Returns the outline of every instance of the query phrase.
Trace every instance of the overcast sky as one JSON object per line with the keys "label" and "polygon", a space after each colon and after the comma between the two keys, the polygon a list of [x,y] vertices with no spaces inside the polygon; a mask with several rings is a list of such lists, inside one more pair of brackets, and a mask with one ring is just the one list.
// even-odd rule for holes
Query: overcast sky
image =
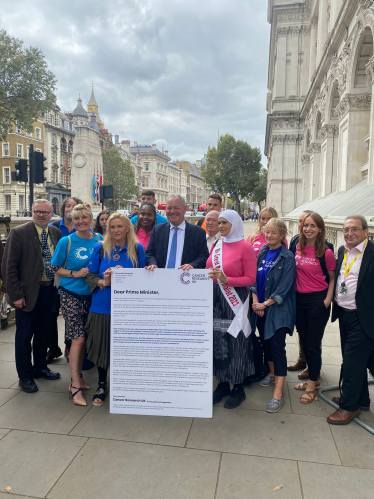
{"label": "overcast sky", "polygon": [[0,26],[11,35],[22,39],[26,44],[40,47],[58,80],[57,89],[58,104],[63,111],[74,110],[79,92],[85,106],[90,98],[92,80],[102,120],[112,134],[120,134],[120,138],[149,144],[156,142],[161,150],[163,142],[172,159],[185,159],[193,162],[202,158],[209,144],[216,145],[218,133],[229,133],[263,150],[265,132],[269,26],[266,20],[267,4],[265,0],[145,0],[78,0],[71,2],[56,0],[1,0]]}

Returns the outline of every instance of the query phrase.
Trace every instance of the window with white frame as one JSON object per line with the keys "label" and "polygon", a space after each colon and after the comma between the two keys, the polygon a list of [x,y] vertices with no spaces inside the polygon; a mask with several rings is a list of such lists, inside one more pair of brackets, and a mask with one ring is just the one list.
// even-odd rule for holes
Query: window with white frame
{"label": "window with white frame", "polygon": [[52,144],[56,144],[56,134],[53,133],[52,136]]}
{"label": "window with white frame", "polygon": [[145,170],[148,171],[149,171],[149,164],[147,163],[145,163]]}
{"label": "window with white frame", "polygon": [[29,159],[30,153],[30,147],[28,146],[26,147],[27,153],[27,159]]}
{"label": "window with white frame", "polygon": [[65,129],[65,130],[69,130],[69,122],[65,121],[64,125]]}
{"label": "window with white frame", "polygon": [[41,139],[41,129],[37,127],[35,127],[35,138],[37,139]]}
{"label": "window with white frame", "polygon": [[5,210],[7,211],[11,211],[11,195],[5,195]]}
{"label": "window with white frame", "polygon": [[24,209],[24,195],[19,195],[19,211],[23,211]]}
{"label": "window with white frame", "polygon": [[10,167],[4,167],[3,170],[3,183],[6,184],[10,184],[11,182],[10,177],[11,179],[10,171]]}
{"label": "window with white frame", "polygon": [[21,144],[17,144],[17,158],[22,158],[23,154],[23,145]]}
{"label": "window with white frame", "polygon": [[2,144],[3,154],[1,155],[5,156],[9,156],[9,143],[4,143]]}

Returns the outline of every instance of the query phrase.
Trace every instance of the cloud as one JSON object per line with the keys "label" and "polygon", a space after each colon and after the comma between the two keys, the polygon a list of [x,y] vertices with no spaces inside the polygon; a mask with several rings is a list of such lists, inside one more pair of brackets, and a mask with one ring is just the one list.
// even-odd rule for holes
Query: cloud
{"label": "cloud", "polygon": [[60,0],[34,0],[34,2],[2,0],[1,26],[11,35],[22,38],[26,45],[39,45],[58,80],[57,97],[62,110],[73,110],[80,92],[85,105],[89,99],[92,81],[101,116],[107,128],[114,134],[120,133],[122,138],[149,144],[162,139],[172,158],[193,161],[202,157],[208,146],[216,143],[218,133],[229,133],[263,150],[266,114],[265,108],[267,77],[269,26],[266,21],[266,2],[242,0],[187,0],[114,0],[106,3],[96,0],[80,0],[69,6]]}

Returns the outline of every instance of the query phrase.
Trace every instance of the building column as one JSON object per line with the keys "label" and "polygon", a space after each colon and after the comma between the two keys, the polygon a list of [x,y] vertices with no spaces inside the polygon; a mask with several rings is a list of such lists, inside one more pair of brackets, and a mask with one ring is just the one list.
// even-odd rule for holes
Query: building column
{"label": "building column", "polygon": [[319,3],[318,26],[317,45],[317,66],[322,58],[323,53],[323,49],[328,33],[328,22],[329,18],[328,5],[328,0],[320,0]]}
{"label": "building column", "polygon": [[298,68],[299,62],[299,37],[301,26],[293,26],[290,28],[291,38],[291,61],[290,84],[290,93],[289,97],[294,98],[298,97],[299,91],[298,93],[299,66]]}
{"label": "building column", "polygon": [[311,25],[303,28],[302,35],[302,54],[300,54],[300,77],[301,81],[300,85],[301,91],[301,96],[304,97],[307,95],[309,89],[310,83],[310,55],[311,33]]}
{"label": "building column", "polygon": [[275,92],[275,98],[286,98],[286,61],[287,39],[287,35],[289,30],[288,26],[283,28],[277,28],[277,43],[276,66],[276,71]]}
{"label": "building column", "polygon": [[[369,130],[370,140],[369,149],[368,172],[368,183],[374,183],[374,141],[373,137],[374,131],[374,111],[373,98],[372,103],[370,110],[370,121]],[[366,65],[366,73],[371,77],[372,85],[372,97],[374,90],[374,55]]]}
{"label": "building column", "polygon": [[309,193],[308,202],[319,197],[319,189],[320,173],[321,151],[321,145],[317,143],[313,143],[310,145],[311,151],[310,163],[309,176]]}
{"label": "building column", "polygon": [[303,189],[303,199],[302,199],[300,204],[302,204],[308,201],[309,200],[310,174],[310,155],[308,154],[303,154],[301,158],[303,169],[303,177],[302,181]]}
{"label": "building column", "polygon": [[317,19],[312,17],[310,25],[311,26],[310,43],[310,47],[309,68],[309,72],[308,89],[313,76],[316,69],[316,64],[317,42]]}

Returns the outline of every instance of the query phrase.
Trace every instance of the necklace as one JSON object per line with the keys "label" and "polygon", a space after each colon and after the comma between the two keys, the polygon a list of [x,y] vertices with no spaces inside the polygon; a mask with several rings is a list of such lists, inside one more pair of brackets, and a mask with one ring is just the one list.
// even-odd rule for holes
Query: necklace
{"label": "necklace", "polygon": [[114,253],[112,258],[113,258],[114,261],[118,261],[120,260],[120,256],[119,253],[120,249],[117,250],[115,246],[114,251]]}

